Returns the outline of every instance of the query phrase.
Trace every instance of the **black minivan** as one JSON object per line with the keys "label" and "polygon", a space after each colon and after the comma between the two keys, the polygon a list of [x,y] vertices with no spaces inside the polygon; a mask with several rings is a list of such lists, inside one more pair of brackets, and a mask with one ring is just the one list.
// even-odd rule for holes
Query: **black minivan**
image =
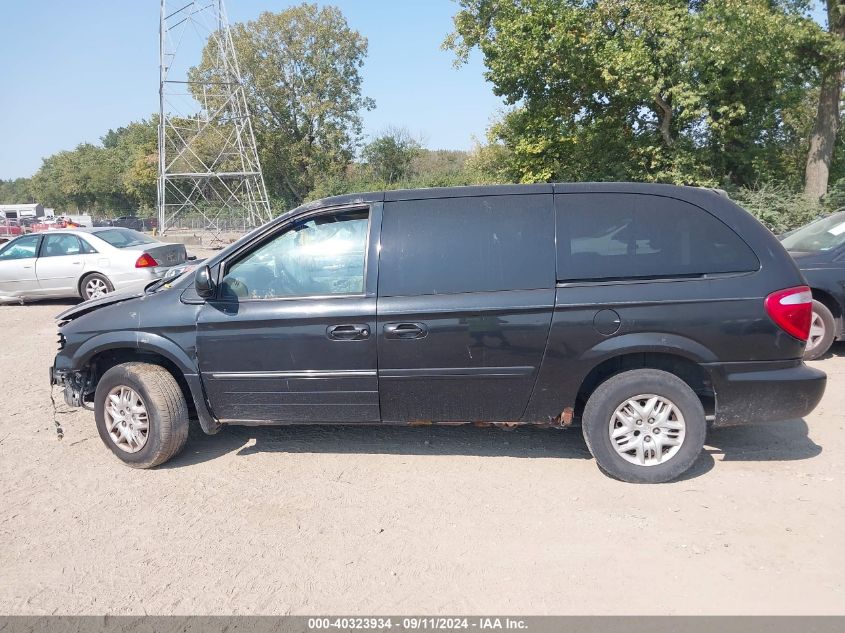
{"label": "black minivan", "polygon": [[196,269],[175,280],[155,282],[138,295],[113,295],[80,304],[60,314],[60,350],[50,371],[51,383],[63,385],[67,403],[93,409],[101,439],[128,465],[145,469],[167,461],[184,447],[191,416],[210,434],[229,424],[252,425],[320,423],[367,424],[529,424],[560,428],[580,423],[588,446],[603,472],[628,482],[663,482],[678,477],[692,465],[702,449],[708,426],[800,418],[812,411],[824,393],[826,375],[801,361],[810,325],[812,297],[798,269],[776,238],[750,215],[720,193],[701,188],[619,183],[490,186],[394,191],[341,196],[307,204],[250,233]]}

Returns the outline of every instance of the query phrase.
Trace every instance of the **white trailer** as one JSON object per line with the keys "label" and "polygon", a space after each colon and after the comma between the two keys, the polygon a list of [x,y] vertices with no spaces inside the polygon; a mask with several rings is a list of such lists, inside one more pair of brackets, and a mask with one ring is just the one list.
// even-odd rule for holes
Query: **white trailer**
{"label": "white trailer", "polygon": [[39,203],[33,203],[31,204],[8,204],[0,205],[0,217],[11,220],[17,220],[28,217],[45,217],[45,208]]}

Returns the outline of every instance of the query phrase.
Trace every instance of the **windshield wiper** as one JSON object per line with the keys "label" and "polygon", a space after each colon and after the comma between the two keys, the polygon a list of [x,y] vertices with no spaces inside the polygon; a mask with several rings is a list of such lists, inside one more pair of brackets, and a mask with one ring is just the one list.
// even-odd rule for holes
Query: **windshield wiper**
{"label": "windshield wiper", "polygon": [[155,291],[161,287],[165,282],[164,278],[162,278],[152,282],[145,287],[145,293],[151,293]]}

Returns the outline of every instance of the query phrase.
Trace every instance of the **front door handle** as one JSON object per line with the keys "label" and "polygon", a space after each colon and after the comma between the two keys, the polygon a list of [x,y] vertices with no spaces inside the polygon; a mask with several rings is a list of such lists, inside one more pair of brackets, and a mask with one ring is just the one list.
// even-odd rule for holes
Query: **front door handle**
{"label": "front door handle", "polygon": [[417,339],[424,338],[428,332],[427,326],[423,323],[389,323],[384,326],[384,333],[386,338],[393,339]]}
{"label": "front door handle", "polygon": [[355,340],[363,340],[368,338],[370,333],[369,328],[366,324],[341,324],[327,327],[327,337],[333,340],[342,340],[346,341]]}

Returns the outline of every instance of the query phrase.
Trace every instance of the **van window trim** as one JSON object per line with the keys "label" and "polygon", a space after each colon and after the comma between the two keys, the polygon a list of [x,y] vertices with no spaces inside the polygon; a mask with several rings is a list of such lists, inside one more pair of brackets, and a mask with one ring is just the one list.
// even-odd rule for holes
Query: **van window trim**
{"label": "van window trim", "polygon": [[[382,202],[358,202],[312,209],[288,218],[270,230],[262,233],[216,264],[217,271],[211,275],[216,279],[214,295],[207,300],[225,303],[265,303],[291,301],[366,298],[376,296],[377,284],[370,288],[371,276],[370,260],[374,250],[376,258],[375,267],[376,274],[378,267],[378,251],[377,246],[380,241],[381,217]],[[298,222],[319,216],[365,209],[368,213],[367,236],[364,251],[365,256],[363,276],[364,286],[363,293],[295,295],[283,296],[266,299],[255,299],[250,297],[240,298],[236,301],[220,297],[220,285],[230,267],[247,257],[258,249],[276,239]],[[378,214],[377,227],[374,222]]]}
{"label": "van window trim", "polygon": [[620,285],[654,283],[685,282],[742,277],[756,274],[760,269],[750,271],[743,271],[691,274],[681,274],[673,276],[661,276],[649,277],[645,276],[635,277],[625,277],[582,279],[559,279],[556,283],[556,288],[581,287],[603,285]]}

